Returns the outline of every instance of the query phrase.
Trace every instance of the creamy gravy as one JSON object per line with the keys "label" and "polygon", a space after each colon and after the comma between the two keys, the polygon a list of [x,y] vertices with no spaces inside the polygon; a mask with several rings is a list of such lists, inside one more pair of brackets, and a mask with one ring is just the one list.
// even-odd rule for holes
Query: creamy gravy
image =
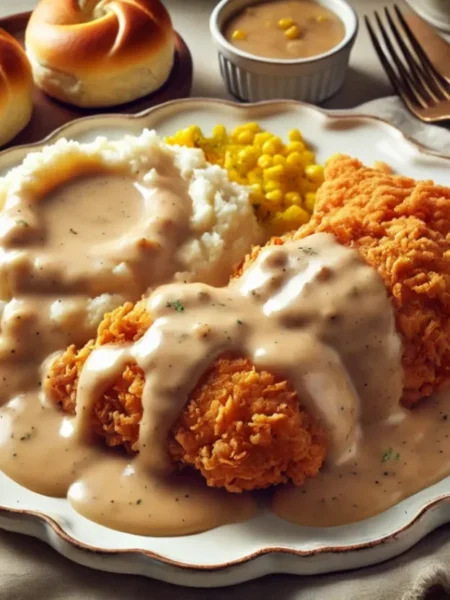
{"label": "creamy gravy", "polygon": [[182,535],[213,528],[224,524],[249,519],[254,513],[257,505],[249,495],[235,496],[224,491],[208,489],[200,477],[166,473],[162,476],[141,468],[140,464],[113,450],[104,448],[92,442],[82,443],[76,433],[74,420],[64,416],[35,391],[17,397],[0,410],[0,468],[13,479],[31,490],[50,496],[65,497],[69,492],[69,498],[77,510],[92,520],[113,528],[144,535]]}
{"label": "creamy gravy", "polygon": [[231,19],[225,27],[224,34],[227,40],[236,47],[248,53],[258,56],[269,58],[290,59],[313,57],[328,51],[340,43],[345,35],[345,26],[339,17],[326,8],[310,0],[275,0],[271,1],[253,4],[246,8]]}
{"label": "creamy gravy", "polygon": [[66,183],[60,184],[60,174],[55,174],[55,182],[48,181],[46,193],[40,199],[30,194],[8,197],[0,217],[0,292],[1,304],[0,376],[3,380],[0,403],[40,381],[39,366],[47,356],[71,343],[82,344],[95,334],[96,322],[91,320],[88,307],[90,297],[99,297],[104,293],[121,295],[117,305],[127,299],[136,300],[150,287],[171,279],[174,273],[186,267],[177,256],[178,249],[189,234],[190,202],[186,183],[175,168],[171,157],[160,157],[159,174],[154,175],[150,183],[118,173],[75,171]]}
{"label": "creamy gravy", "polygon": [[[69,418],[50,405],[41,389],[41,365],[47,354],[67,344],[66,336],[50,327],[41,331],[43,339],[37,341],[31,323],[25,333],[11,308],[3,312],[0,364],[5,390],[0,417],[0,468],[13,479],[38,493],[68,497],[74,508],[90,519],[113,528],[148,535],[179,535],[249,518],[257,508],[250,494],[237,495],[210,489],[199,478],[173,473],[166,454],[167,433],[186,403],[189,394],[208,365],[223,351],[248,356],[258,368],[267,368],[287,378],[296,389],[302,404],[323,423],[328,432],[329,450],[323,472],[300,489],[279,488],[274,495],[273,510],[282,517],[302,524],[330,525],[357,520],[384,509],[450,472],[447,418],[450,402],[446,397],[429,401],[412,414],[398,406],[402,388],[400,340],[395,330],[393,310],[380,276],[363,262],[358,252],[340,245],[329,234],[316,234],[306,239],[265,248],[243,276],[222,289],[200,284],[172,284],[159,287],[146,301],[154,323],[138,342],[121,346],[102,346],[92,352],[83,369],[77,391],[77,417]],[[129,362],[136,362],[145,372],[143,411],[138,444],[140,453],[131,458],[104,447],[92,437],[89,424],[92,407]],[[33,297],[26,297],[22,315],[29,301],[34,320],[37,312]],[[17,345],[18,353],[7,352]],[[317,515],[318,505],[326,508]]]}
{"label": "creamy gravy", "polygon": [[169,157],[161,158],[158,173],[153,176],[151,184],[114,173],[79,175],[52,190],[43,198],[9,197],[0,216],[0,246],[3,250],[0,263],[0,278],[7,281],[8,296],[30,291],[84,293],[94,296],[104,293],[121,293],[136,299],[150,287],[169,280],[174,273],[186,269],[178,250],[188,237],[190,230],[191,203],[188,193],[188,185],[182,178]]}
{"label": "creamy gravy", "polygon": [[305,486],[296,489],[286,486],[277,490],[273,499],[273,511],[281,517],[301,525],[324,527],[346,524],[376,515],[418,491],[435,483],[450,474],[450,397],[447,391],[425,401],[412,411],[403,411],[402,415],[394,414],[366,425],[363,430],[363,437],[353,460],[339,466],[326,464],[317,477],[306,482]]}

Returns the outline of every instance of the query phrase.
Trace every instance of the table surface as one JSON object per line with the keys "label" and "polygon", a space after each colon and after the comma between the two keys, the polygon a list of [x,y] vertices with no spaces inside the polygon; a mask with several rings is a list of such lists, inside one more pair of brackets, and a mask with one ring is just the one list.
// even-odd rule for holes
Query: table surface
{"label": "table surface", "polygon": [[[171,14],[175,27],[184,38],[191,50],[194,62],[194,80],[192,96],[228,98],[220,75],[215,49],[210,39],[208,23],[212,8],[217,4],[217,0],[163,0]],[[371,46],[364,24],[361,23],[357,40],[353,50],[347,79],[342,89],[334,97],[324,104],[326,108],[349,108],[370,100],[391,94],[392,89]],[[37,0],[0,0],[0,17],[33,9]],[[371,13],[374,9],[395,3],[391,0],[351,0],[350,4],[354,7],[360,16]]]}

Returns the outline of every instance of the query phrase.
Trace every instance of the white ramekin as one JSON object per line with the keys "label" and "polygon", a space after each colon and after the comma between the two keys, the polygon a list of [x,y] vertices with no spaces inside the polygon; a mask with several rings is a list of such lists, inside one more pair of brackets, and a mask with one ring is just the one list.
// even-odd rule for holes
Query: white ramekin
{"label": "white ramekin", "polygon": [[222,32],[224,26],[231,17],[246,7],[258,3],[262,0],[222,0],[213,10],[210,20],[210,29],[213,40],[218,49],[220,70],[229,92],[240,100],[252,102],[275,99],[295,99],[313,103],[320,103],[337,92],[344,82],[350,55],[358,30],[358,21],[356,13],[345,0],[316,0],[322,5],[338,15],[344,23],[346,32],[343,40],[336,46],[327,52],[311,58],[287,60],[263,58],[254,56],[235,47],[227,41]]}

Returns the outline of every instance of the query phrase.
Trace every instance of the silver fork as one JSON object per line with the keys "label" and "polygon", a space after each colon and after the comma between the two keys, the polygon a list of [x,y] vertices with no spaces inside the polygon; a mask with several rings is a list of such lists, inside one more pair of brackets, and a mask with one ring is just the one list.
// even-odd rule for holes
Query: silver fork
{"label": "silver fork", "polygon": [[374,48],[393,86],[408,108],[416,117],[425,122],[441,122],[450,119],[450,83],[436,70],[408,25],[398,6],[394,4],[394,9],[398,24],[387,7],[383,8],[389,29],[383,23],[379,14],[376,10],[374,15],[381,37],[377,35],[375,26],[371,24],[369,18],[365,15],[365,22]]}

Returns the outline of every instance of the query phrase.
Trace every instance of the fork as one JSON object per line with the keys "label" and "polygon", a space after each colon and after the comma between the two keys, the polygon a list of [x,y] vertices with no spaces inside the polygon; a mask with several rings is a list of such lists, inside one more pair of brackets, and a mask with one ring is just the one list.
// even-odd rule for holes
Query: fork
{"label": "fork", "polygon": [[[388,7],[384,8],[385,16],[390,30],[384,25],[378,12],[374,11],[374,17],[381,35],[377,34],[367,15],[364,17],[370,38],[383,67],[393,86],[407,107],[416,117],[425,122],[441,122],[450,119],[450,84],[434,67],[407,23],[398,6],[394,4],[394,10],[398,21],[397,25]],[[410,44],[405,43],[405,37]],[[393,41],[395,40],[397,50]]]}

